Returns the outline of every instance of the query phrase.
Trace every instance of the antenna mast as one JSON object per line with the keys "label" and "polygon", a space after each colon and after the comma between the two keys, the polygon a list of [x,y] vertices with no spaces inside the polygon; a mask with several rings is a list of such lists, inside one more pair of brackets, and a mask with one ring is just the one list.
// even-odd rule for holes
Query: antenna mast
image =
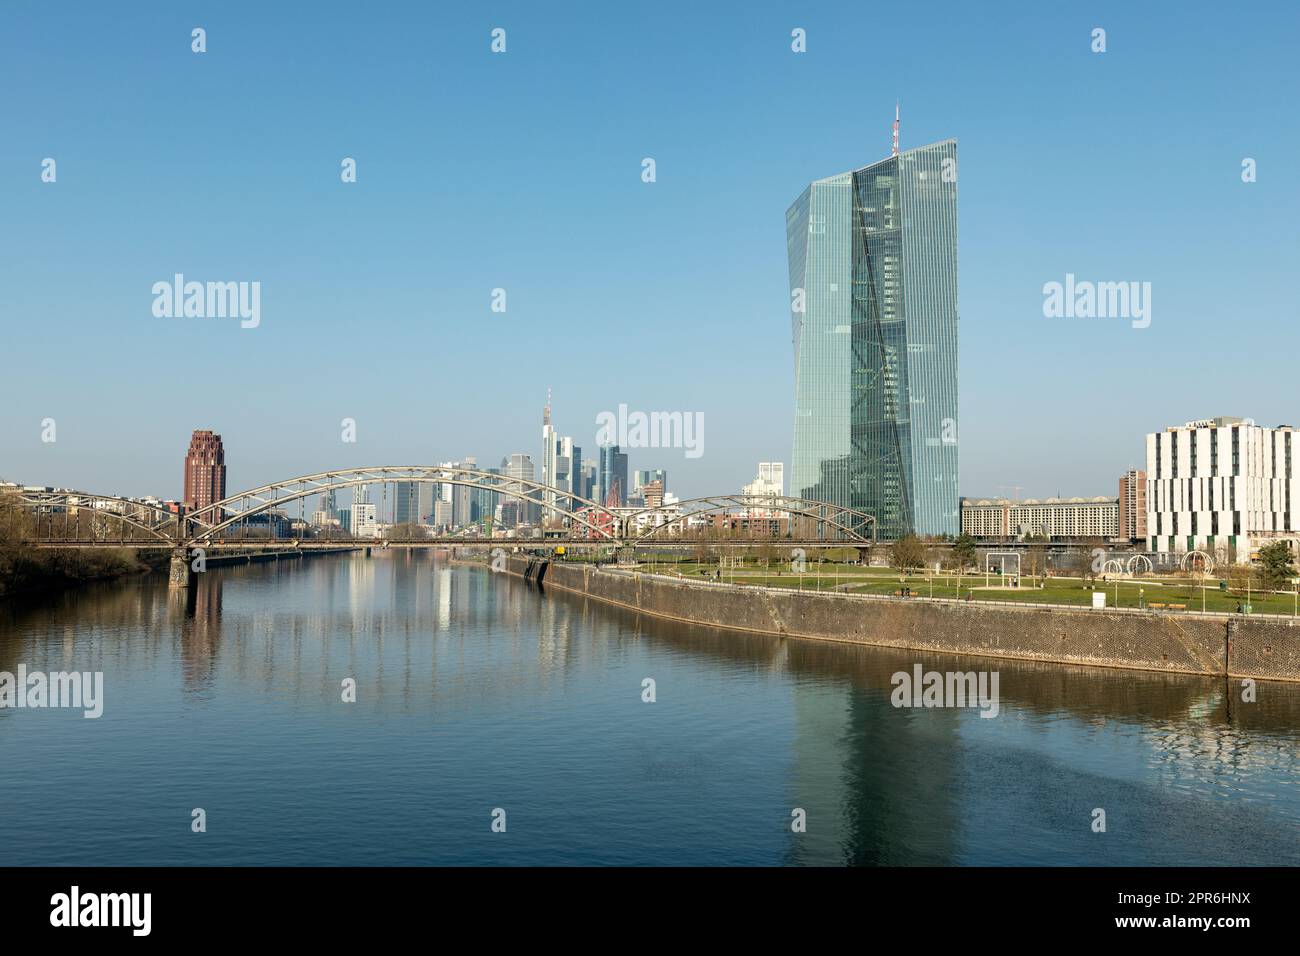
{"label": "antenna mast", "polygon": [[892,147],[892,156],[899,156],[899,139],[900,117],[899,101],[896,100],[896,112],[893,124]]}

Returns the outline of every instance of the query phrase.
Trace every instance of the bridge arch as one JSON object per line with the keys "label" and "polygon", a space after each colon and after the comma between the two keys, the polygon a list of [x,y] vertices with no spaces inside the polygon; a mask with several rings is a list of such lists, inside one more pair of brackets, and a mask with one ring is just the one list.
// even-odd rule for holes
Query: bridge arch
{"label": "bridge arch", "polygon": [[[594,537],[616,541],[619,518],[612,511],[590,500],[533,480],[466,468],[442,466],[383,466],[329,471],[279,481],[235,494],[187,515],[185,520],[196,525],[191,531],[187,525],[188,544],[200,544],[254,515],[267,512],[288,503],[338,490],[366,485],[405,482],[452,485],[491,491],[512,499],[526,502],[565,518],[591,532]],[[546,505],[543,495],[555,494],[556,505]]]}
{"label": "bridge arch", "polygon": [[38,524],[41,514],[68,514],[86,511],[94,517],[109,519],[144,532],[149,540],[173,542],[175,533],[168,533],[169,527],[174,529],[178,521],[178,516],[163,506],[110,495],[102,495],[74,490],[40,491],[22,490],[12,496],[17,505],[35,513]]}
{"label": "bridge arch", "polygon": [[[728,512],[740,508],[743,512],[772,511],[783,513],[791,517],[803,517],[816,521],[820,530],[827,528],[842,535],[838,540],[855,543],[876,543],[877,524],[875,517],[864,512],[822,501],[788,496],[734,494],[688,499],[652,508],[646,508],[623,516],[629,542],[640,542],[652,539],[665,529],[686,521],[690,518]],[[654,514],[665,514],[667,519],[638,534],[634,531],[639,519]],[[764,520],[762,516],[750,516],[750,520]],[[868,526],[871,531],[870,539],[865,533]]]}

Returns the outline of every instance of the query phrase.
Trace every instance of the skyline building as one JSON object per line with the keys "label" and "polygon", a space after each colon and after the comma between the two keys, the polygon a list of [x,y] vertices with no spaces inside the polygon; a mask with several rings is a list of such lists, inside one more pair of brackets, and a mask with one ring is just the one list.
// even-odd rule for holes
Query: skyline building
{"label": "skyline building", "polygon": [[633,472],[632,479],[632,496],[643,497],[643,490],[644,486],[654,481],[660,481],[662,485],[661,491],[665,491],[667,487],[666,471],[662,469],[638,469]]}
{"label": "skyline building", "polygon": [[619,446],[610,444],[600,448],[599,478],[600,486],[598,504],[608,504],[611,491],[617,490],[617,496],[613,504],[617,506],[625,505],[629,494],[628,483],[628,455],[619,451]]}
{"label": "skyline building", "polygon": [[[509,527],[520,525],[530,525],[536,523],[538,506],[532,502],[536,495],[523,484],[515,482],[507,482],[500,499],[503,525]],[[534,464],[530,456],[520,453],[515,453],[502,460],[501,469],[506,478],[533,480],[535,471]],[[522,500],[518,495],[526,495],[529,500]]]}
{"label": "skyline building", "polygon": [[425,483],[409,481],[400,481],[395,483],[394,492],[393,523],[398,525],[420,523],[424,516],[420,508],[420,494]]}
{"label": "skyline building", "polygon": [[221,436],[210,430],[194,430],[186,454],[184,469],[182,502],[187,512],[192,512],[222,500],[226,497],[226,468],[224,460],[224,448]]}
{"label": "skyline building", "polygon": [[1296,539],[1297,525],[1295,508],[1300,492],[1300,471],[1295,467],[1300,448],[1300,433],[1291,426],[1264,427],[1247,418],[1219,417],[1189,422],[1146,435],[1147,519],[1148,550],[1155,552],[1204,551],[1217,562],[1250,560],[1251,552],[1275,539]]}
{"label": "skyline building", "polygon": [[1129,470],[1119,480],[1119,499],[1118,538],[1130,541],[1145,540],[1147,536],[1147,476],[1143,470]]}
{"label": "skyline building", "polygon": [[350,514],[349,530],[354,537],[375,538],[379,536],[377,505],[370,502],[369,485],[362,485],[356,486]]}
{"label": "skyline building", "polygon": [[756,479],[743,487],[742,493],[746,495],[780,496],[784,495],[784,462],[759,462]]}
{"label": "skyline building", "polygon": [[[549,388],[543,416],[541,468],[541,483],[552,487],[556,486],[555,476],[557,471],[558,437],[551,420],[551,396]],[[543,493],[543,518],[553,517],[556,501],[556,493],[549,489]]]}
{"label": "skyline building", "polygon": [[554,508],[559,507],[571,509],[574,504],[569,496],[576,495],[581,497],[581,448],[575,444],[572,436],[560,436],[554,427],[551,416],[551,397],[548,389],[548,397],[543,416],[543,450],[540,482],[549,487],[542,494],[544,507],[543,516],[548,519],[559,517]]}
{"label": "skyline building", "polygon": [[[473,488],[470,494],[470,524],[495,521],[497,507],[502,498],[501,492],[487,488]],[[490,474],[498,475],[502,473],[500,468],[487,468],[483,469]]]}
{"label": "skyline building", "polygon": [[902,152],[862,168],[811,182],[786,213],[795,380],[795,411],[791,494],[862,510],[876,517],[881,539],[895,539],[905,534],[957,534],[959,527],[957,424],[958,420],[958,333],[956,141],[952,139]]}

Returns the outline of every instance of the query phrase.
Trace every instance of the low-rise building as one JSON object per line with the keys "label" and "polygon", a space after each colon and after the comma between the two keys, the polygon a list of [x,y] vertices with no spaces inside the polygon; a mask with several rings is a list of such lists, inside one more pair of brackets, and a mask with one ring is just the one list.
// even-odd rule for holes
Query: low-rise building
{"label": "low-rise building", "polygon": [[1056,498],[1015,500],[1006,498],[978,499],[965,498],[961,500],[961,531],[974,538],[1003,540],[1043,537],[1054,540],[1116,539],[1119,535],[1119,498]]}

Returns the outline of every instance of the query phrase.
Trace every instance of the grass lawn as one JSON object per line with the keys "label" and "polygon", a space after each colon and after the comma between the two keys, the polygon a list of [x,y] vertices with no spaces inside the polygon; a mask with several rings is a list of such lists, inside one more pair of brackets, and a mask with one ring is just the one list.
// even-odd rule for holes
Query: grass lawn
{"label": "grass lawn", "polygon": [[[1091,606],[1093,589],[1106,591],[1107,607],[1137,608],[1142,604],[1183,604],[1188,613],[1202,610],[1202,589],[1191,579],[1171,577],[1084,583],[1079,578],[1047,577],[1042,587],[998,588],[999,576],[989,575],[992,588],[984,590],[984,574],[962,575],[959,595],[957,575],[942,573],[932,576],[932,581],[920,573],[904,578],[914,597],[969,598],[975,601],[1006,601]],[[830,591],[836,588],[847,592],[891,595],[902,587],[899,571],[887,568],[870,568],[848,564],[809,564],[805,575],[793,574],[784,563],[779,572],[775,562],[770,569],[749,564],[737,569],[724,568],[722,581],[734,584]],[[713,579],[719,569],[716,563],[700,564],[691,560],[661,564],[642,563],[641,569],[696,580]],[[1208,577],[1204,591],[1205,611],[1233,613],[1246,601],[1245,593],[1219,591],[1219,578]],[[1296,599],[1290,594],[1250,594],[1252,613],[1293,615]]]}

